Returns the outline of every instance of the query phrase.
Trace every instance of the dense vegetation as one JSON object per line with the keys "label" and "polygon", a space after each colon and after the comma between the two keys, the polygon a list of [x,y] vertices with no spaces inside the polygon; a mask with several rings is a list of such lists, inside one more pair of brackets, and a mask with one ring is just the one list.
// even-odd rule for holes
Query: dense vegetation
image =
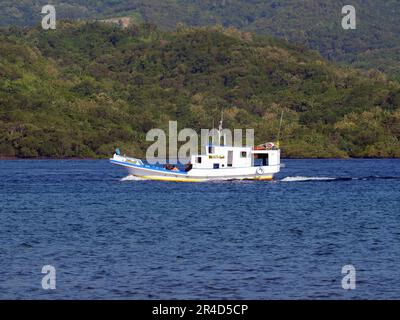
{"label": "dense vegetation", "polygon": [[[133,16],[136,21],[144,21],[156,24],[162,28],[175,29],[177,23],[182,22],[190,26],[203,26],[221,24],[226,27],[233,26],[246,31],[283,38],[319,51],[325,58],[366,69],[374,68],[392,75],[400,79],[400,25],[398,21],[400,17],[400,2],[396,0],[377,1],[373,0],[338,0],[334,1],[318,0],[158,0],[25,0],[17,1],[3,0],[0,4],[0,25],[27,25],[38,24],[41,19],[41,6],[50,2],[56,4],[57,13],[60,18],[98,18],[127,15]],[[356,7],[358,25],[356,30],[344,31],[341,26],[342,7],[350,3]]]}
{"label": "dense vegetation", "polygon": [[111,155],[115,146],[121,146],[125,152],[140,156],[146,150],[145,133],[153,127],[166,128],[169,120],[178,120],[179,127],[210,128],[214,118],[216,124],[221,109],[225,110],[225,128],[255,128],[257,143],[276,139],[281,110],[286,111],[282,139],[285,155],[289,157],[400,157],[400,83],[386,79],[385,75],[376,71],[363,73],[347,68],[339,68],[301,46],[293,46],[285,42],[241,32],[235,29],[181,27],[175,32],[161,32],[149,24],[122,29],[106,23],[81,23],[61,22],[56,31],[44,32],[40,29],[12,29],[0,31],[0,155],[24,157],[90,157]]}

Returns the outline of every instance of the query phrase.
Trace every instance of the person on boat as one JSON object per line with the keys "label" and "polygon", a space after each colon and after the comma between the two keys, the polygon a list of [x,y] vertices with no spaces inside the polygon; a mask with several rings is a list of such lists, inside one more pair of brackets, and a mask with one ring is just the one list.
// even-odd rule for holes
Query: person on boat
{"label": "person on boat", "polygon": [[186,164],[185,167],[184,171],[187,172],[191,170],[193,166],[191,163],[192,162],[190,162]]}
{"label": "person on boat", "polygon": [[179,169],[175,166],[170,164],[166,164],[165,167],[166,170],[175,171],[179,171]]}

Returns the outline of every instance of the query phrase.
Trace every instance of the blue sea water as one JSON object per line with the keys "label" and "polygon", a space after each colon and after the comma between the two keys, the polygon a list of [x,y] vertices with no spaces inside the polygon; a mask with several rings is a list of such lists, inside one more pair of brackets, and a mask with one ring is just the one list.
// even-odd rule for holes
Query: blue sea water
{"label": "blue sea water", "polygon": [[[0,161],[0,299],[369,299],[400,298],[400,160],[285,160],[286,166],[273,182],[219,182],[194,184],[130,180],[123,169],[112,166],[106,161],[34,161],[20,160],[16,161]],[[56,269],[56,290],[44,290],[41,285],[43,265],[53,265]],[[356,268],[356,290],[342,289],[342,268],[346,264]]]}

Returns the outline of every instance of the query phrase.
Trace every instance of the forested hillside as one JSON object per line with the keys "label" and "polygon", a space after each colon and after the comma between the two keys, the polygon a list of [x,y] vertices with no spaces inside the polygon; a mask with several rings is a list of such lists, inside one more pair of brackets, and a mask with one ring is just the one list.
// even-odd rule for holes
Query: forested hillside
{"label": "forested hillside", "polygon": [[[400,1],[396,0],[377,1],[373,0],[339,0],[333,1],[317,0],[163,0],[34,0],[2,0],[0,4],[0,25],[31,25],[41,23],[41,5],[52,3],[56,4],[58,18],[82,19],[121,16],[132,16],[134,20],[154,23],[164,29],[174,30],[177,24],[182,22],[190,26],[207,26],[221,24],[226,27],[234,26],[242,30],[283,38],[319,51],[326,58],[365,69],[376,68],[400,79],[400,25],[398,21],[400,17]],[[343,6],[349,4],[354,5],[357,11],[357,30],[343,30],[341,26],[342,15],[341,10]]]}
{"label": "forested hillside", "polygon": [[285,112],[282,144],[287,157],[400,157],[400,85],[378,72],[361,73],[347,68],[339,68],[301,46],[293,46],[285,42],[241,32],[234,29],[181,27],[175,32],[163,32],[148,24],[122,29],[106,23],[65,23],[60,23],[56,31],[43,32],[40,28],[4,30],[0,32],[0,155],[24,157],[93,157],[110,155],[116,146],[122,147],[125,152],[140,156],[146,150],[145,133],[153,127],[167,128],[168,120],[178,120],[179,127],[208,128],[218,120],[221,108],[225,111],[225,128],[255,128],[257,143],[276,139],[281,110]]}

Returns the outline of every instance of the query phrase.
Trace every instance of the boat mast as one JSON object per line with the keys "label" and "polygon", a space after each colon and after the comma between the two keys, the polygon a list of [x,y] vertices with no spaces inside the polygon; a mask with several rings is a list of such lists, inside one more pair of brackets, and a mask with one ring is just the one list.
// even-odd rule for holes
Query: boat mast
{"label": "boat mast", "polygon": [[283,118],[284,111],[282,110],[281,114],[280,121],[279,129],[277,139],[277,147],[280,148],[280,142],[281,130],[282,126]]}
{"label": "boat mast", "polygon": [[[221,110],[221,119],[219,124],[218,135],[218,144],[221,145],[221,136],[223,131],[223,110]],[[226,139],[224,134],[223,139],[224,137],[223,141],[224,143],[222,145],[225,145]]]}

